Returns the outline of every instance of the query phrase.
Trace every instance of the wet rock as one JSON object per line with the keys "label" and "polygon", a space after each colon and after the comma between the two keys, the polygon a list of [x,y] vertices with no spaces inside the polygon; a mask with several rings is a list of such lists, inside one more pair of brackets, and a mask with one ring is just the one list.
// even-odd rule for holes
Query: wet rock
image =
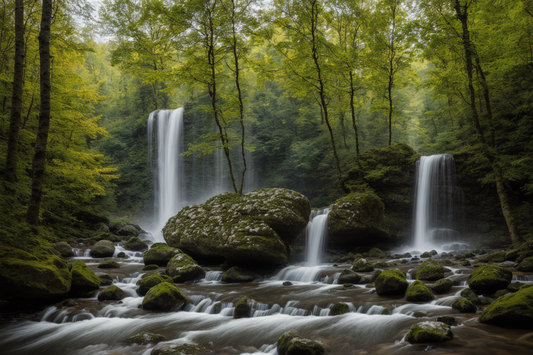
{"label": "wet rock", "polygon": [[520,263],[516,268],[518,271],[527,272],[533,272],[533,257],[529,257],[527,258],[526,258],[522,261]]}
{"label": "wet rock", "polygon": [[115,248],[112,242],[108,240],[101,240],[96,243],[91,249],[90,253],[91,257],[101,258],[106,257],[112,257],[114,253],[115,249]]}
{"label": "wet rock", "polygon": [[284,286],[292,286],[293,285],[292,282],[288,281],[286,281],[281,284]]}
{"label": "wet rock", "polygon": [[145,271],[155,270],[159,268],[159,266],[155,264],[152,264],[144,266],[142,270]]}
{"label": "wet rock", "polygon": [[372,277],[368,276],[366,276],[361,279],[360,284],[367,284],[372,283]]}
{"label": "wet rock", "polygon": [[325,354],[325,350],[323,346],[317,342],[299,337],[296,333],[290,331],[285,333],[278,339],[277,344],[277,351],[278,355],[321,355]]}
{"label": "wet rock", "polygon": [[510,283],[507,287],[508,290],[514,293],[515,292],[517,292],[523,285],[527,285],[526,284],[519,282],[512,282],[514,283]]}
{"label": "wet rock", "polygon": [[329,315],[333,316],[340,315],[344,314],[349,312],[349,308],[347,304],[343,303],[337,303],[331,307]]}
{"label": "wet rock", "polygon": [[181,345],[164,343],[163,344],[159,344],[155,346],[153,350],[151,351],[150,355],[209,355],[213,354],[210,350],[202,346],[197,345],[193,344],[179,344]]}
{"label": "wet rock", "polygon": [[372,276],[370,282],[374,283],[379,276],[383,271],[381,270],[376,270]]}
{"label": "wet rock", "polygon": [[442,266],[436,261],[432,259],[428,259],[423,262],[416,276],[416,280],[424,280],[433,281],[438,280],[444,278],[444,270]]}
{"label": "wet rock", "polygon": [[[438,263],[439,265],[446,266],[452,266],[456,265],[455,263],[450,260],[445,259],[443,260],[439,260]],[[445,272],[451,272],[451,270],[444,268]]]}
{"label": "wet rock", "polygon": [[118,287],[114,285],[110,285],[103,290],[98,294],[98,299],[99,301],[112,300],[121,300],[126,297],[126,295],[123,290]]}
{"label": "wet rock", "polygon": [[442,317],[437,317],[437,322],[441,322],[449,325],[450,326],[454,326],[456,323],[456,321],[454,317],[448,316],[440,316]]}
{"label": "wet rock", "polygon": [[417,280],[410,285],[407,289],[406,294],[406,300],[410,302],[425,302],[436,299],[432,293],[422,282]]}
{"label": "wet rock", "polygon": [[467,260],[461,260],[460,263],[462,266],[469,266],[472,264]]}
{"label": "wet rock", "polygon": [[153,287],[161,283],[166,282],[173,282],[172,278],[166,275],[154,274],[147,277],[141,279],[138,283],[139,287],[136,291],[139,295],[143,296]]}
{"label": "wet rock", "polygon": [[416,324],[411,327],[409,332],[407,335],[407,341],[411,343],[431,343],[442,342],[450,340],[453,338],[453,334],[449,325],[442,322],[428,321]]}
{"label": "wet rock", "polygon": [[175,283],[181,283],[194,280],[203,278],[206,274],[205,270],[198,265],[195,260],[186,254],[180,251],[180,253],[175,255],[172,259],[168,262],[166,270],[167,274],[172,278]]}
{"label": "wet rock", "polygon": [[66,300],[61,303],[64,307],[73,307],[77,305],[79,303],[77,303],[72,299],[68,299]]}
{"label": "wet rock", "polygon": [[60,254],[60,256],[65,257],[73,257],[74,255],[74,253],[71,246],[68,244],[64,242],[57,242],[54,247]]}
{"label": "wet rock", "polygon": [[182,253],[181,249],[174,248],[164,243],[156,243],[143,255],[143,260],[146,265],[154,264],[162,267],[166,267],[168,263],[174,256]]}
{"label": "wet rock", "polygon": [[142,332],[140,333],[124,340],[124,343],[129,344],[147,345],[148,344],[156,344],[163,341],[167,341],[167,338],[162,335],[146,332]]}
{"label": "wet rock", "polygon": [[116,232],[119,236],[125,236],[127,237],[132,236],[136,237],[140,234],[140,230],[137,229],[134,225],[128,224],[124,226]]}
{"label": "wet rock", "polygon": [[426,251],[426,252],[423,253],[419,256],[422,258],[431,258],[432,256],[432,254],[431,253]]}
{"label": "wet rock", "polygon": [[101,284],[101,280],[95,274],[83,261],[77,260],[73,265],[71,272],[72,276],[72,280],[71,293],[79,297],[93,297],[98,290]]}
{"label": "wet rock", "polygon": [[142,305],[143,308],[149,310],[168,311],[181,309],[187,302],[186,298],[176,286],[168,282],[163,282],[151,288],[146,294],[143,300]]}
{"label": "wet rock", "polygon": [[434,292],[438,293],[442,293],[447,291],[453,286],[453,282],[449,279],[445,278],[437,281],[433,284],[431,288]]}
{"label": "wet rock", "polygon": [[497,299],[483,311],[479,319],[481,323],[507,327],[529,329],[533,329],[533,287],[523,287],[518,291],[510,295],[504,296]]}
{"label": "wet rock", "polygon": [[390,311],[386,308],[381,312],[381,315],[390,315]]}
{"label": "wet rock", "polygon": [[355,272],[349,269],[344,269],[341,273],[338,279],[338,283],[341,284],[347,283],[356,284],[361,280],[361,276]]}
{"label": "wet rock", "polygon": [[127,258],[127,254],[126,256],[125,252],[120,252],[117,254],[117,258]]}
{"label": "wet rock", "polygon": [[250,299],[252,298],[245,297],[238,301],[236,305],[235,304],[234,315],[234,319],[246,318],[250,317],[251,307],[255,301],[256,300]]}
{"label": "wet rock", "polygon": [[373,247],[368,253],[369,257],[376,258],[384,258],[388,256],[388,254],[383,252],[381,249]]}
{"label": "wet rock", "polygon": [[512,278],[512,273],[508,270],[502,267],[495,265],[485,265],[487,266],[482,266],[475,270],[469,281],[469,287],[477,294],[491,294],[500,289],[506,288]]}
{"label": "wet rock", "polygon": [[465,288],[465,289],[461,291],[460,296],[465,298],[467,299],[474,304],[481,304],[481,302],[477,295],[474,291],[469,288]]}
{"label": "wet rock", "polygon": [[475,313],[477,312],[477,308],[472,302],[465,298],[459,298],[452,304],[452,308],[464,313]]}
{"label": "wet rock", "polygon": [[506,295],[512,293],[507,289],[501,289],[503,290],[499,290],[495,292],[494,296],[495,298],[499,298]]}
{"label": "wet rock", "polygon": [[124,248],[131,251],[139,251],[148,249],[148,245],[139,238],[137,236],[133,236],[125,243]]}
{"label": "wet rock", "polygon": [[478,262],[487,263],[497,263],[505,261],[506,253],[505,251],[501,251],[499,252],[493,253],[481,258],[477,259]]}
{"label": "wet rock", "polygon": [[113,280],[111,276],[104,272],[99,272],[94,274],[101,280],[101,286],[107,286],[113,284]]}
{"label": "wet rock", "polygon": [[511,250],[505,254],[505,260],[508,261],[515,261],[519,255],[519,251],[518,249],[514,249],[512,250]]}
{"label": "wet rock", "polygon": [[347,283],[343,284],[343,289],[353,289],[356,287],[351,283]]}
{"label": "wet rock", "polygon": [[406,279],[405,275],[402,271],[398,270],[387,270],[383,271],[375,281],[376,291],[379,295],[403,295],[408,286],[408,283]]}
{"label": "wet rock", "polygon": [[163,231],[165,239],[170,246],[178,247],[192,257],[217,258],[223,258],[232,263],[242,265],[278,265],[287,263],[289,251],[286,245],[292,243],[303,229],[307,226],[310,212],[310,203],[306,197],[297,192],[286,189],[276,188],[255,190],[245,195],[226,193],[213,197],[203,204],[185,207],[175,216],[169,219]]}
{"label": "wet rock", "polygon": [[369,272],[374,270],[374,268],[372,264],[365,259],[361,258],[362,259],[358,259],[352,267],[351,269],[356,272]]}
{"label": "wet rock", "polygon": [[468,258],[472,258],[475,257],[475,254],[471,252],[466,252],[468,253],[465,253],[455,256],[455,259],[460,260]]}
{"label": "wet rock", "polygon": [[98,268],[109,269],[113,268],[115,269],[120,268],[120,264],[113,260],[106,260],[98,265]]}
{"label": "wet rock", "polygon": [[388,265],[387,263],[383,261],[378,261],[380,262],[376,262],[373,266],[376,268],[385,268],[389,267],[389,263]]}
{"label": "wet rock", "polygon": [[222,277],[222,281],[230,283],[244,283],[251,282],[257,279],[262,279],[261,275],[258,274],[244,268],[235,266],[224,272]]}
{"label": "wet rock", "polygon": [[433,256],[438,255],[438,252],[435,250],[431,250],[429,253]]}

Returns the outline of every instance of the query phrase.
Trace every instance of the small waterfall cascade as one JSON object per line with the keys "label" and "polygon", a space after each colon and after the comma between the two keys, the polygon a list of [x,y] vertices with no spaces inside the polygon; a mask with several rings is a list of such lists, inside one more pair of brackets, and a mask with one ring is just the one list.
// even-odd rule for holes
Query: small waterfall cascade
{"label": "small waterfall cascade", "polygon": [[456,185],[455,163],[452,155],[448,154],[421,156],[417,163],[414,208],[414,249],[421,249],[428,245],[434,246],[457,241],[464,224],[463,210],[464,200],[462,189]]}
{"label": "small waterfall cascade", "polygon": [[[153,173],[154,191],[154,217],[155,231],[161,231],[168,219],[176,214],[184,205],[182,193],[184,184],[184,157],[179,155],[184,151],[183,128],[183,108],[179,108],[175,110],[160,110],[152,112],[149,116],[148,121],[148,160],[149,166]],[[157,240],[160,233],[155,233],[158,235]]]}
{"label": "small waterfall cascade", "polygon": [[310,215],[310,220],[306,229],[305,261],[307,266],[312,267],[317,266],[321,263],[324,251],[326,238],[328,233],[328,215],[331,209],[327,208],[322,210],[313,210]]}

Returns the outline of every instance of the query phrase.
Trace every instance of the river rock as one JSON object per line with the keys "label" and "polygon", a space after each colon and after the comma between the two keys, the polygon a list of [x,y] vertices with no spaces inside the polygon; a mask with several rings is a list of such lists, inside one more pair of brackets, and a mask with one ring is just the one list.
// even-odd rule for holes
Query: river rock
{"label": "river rock", "polygon": [[91,257],[101,258],[106,257],[112,257],[114,253],[115,249],[115,248],[112,242],[108,240],[100,240],[92,247],[90,253]]}
{"label": "river rock", "polygon": [[168,282],[163,282],[151,288],[146,294],[143,300],[142,305],[143,308],[149,310],[168,311],[181,309],[187,302],[186,298],[176,286]]}
{"label": "river rock", "polygon": [[246,297],[239,300],[235,306],[234,313],[234,317],[235,319],[246,318],[250,317],[251,306],[256,301],[250,298]]}
{"label": "river rock", "polygon": [[450,326],[454,326],[456,323],[456,321],[454,317],[448,316],[441,316],[436,318],[437,321],[440,322],[447,324]]}
{"label": "river rock", "polygon": [[139,251],[143,250],[148,249],[148,245],[139,238],[137,236],[133,236],[125,243],[124,248],[131,251]]}
{"label": "river rock", "polygon": [[426,280],[431,281],[438,280],[444,278],[444,270],[443,266],[436,261],[432,259],[428,259],[422,263],[420,269],[417,273],[416,278],[418,280]]}
{"label": "river rock", "polygon": [[73,257],[74,255],[74,253],[71,246],[68,244],[64,242],[57,242],[54,247],[60,254],[60,256],[65,257]]}
{"label": "river rock", "polygon": [[384,270],[378,277],[375,282],[376,291],[378,295],[403,295],[408,287],[408,283],[406,279],[405,275],[402,271],[398,270]]}
{"label": "river rock", "polygon": [[134,336],[128,338],[124,340],[124,343],[129,344],[136,344],[141,345],[156,344],[163,341],[167,341],[167,338],[163,335],[146,332],[142,332]]}
{"label": "river rock", "polygon": [[502,267],[495,265],[485,265],[487,266],[482,266],[475,270],[469,281],[469,287],[477,294],[491,294],[500,289],[506,288],[512,279],[512,273],[508,270]]}
{"label": "river rock", "polygon": [[378,196],[371,190],[367,190],[363,192],[354,192],[334,202],[331,210],[328,216],[328,238],[337,245],[346,246],[358,246],[368,244],[370,240],[373,243],[385,240],[388,236],[387,229],[383,218],[384,206]]}
{"label": "river rock", "polygon": [[173,282],[172,278],[167,275],[153,274],[141,279],[138,283],[139,288],[138,288],[136,292],[140,295],[143,296],[153,287],[161,283],[166,282]]}
{"label": "river rock", "polygon": [[171,247],[164,243],[156,243],[143,255],[144,264],[147,265],[154,264],[162,267],[166,267],[169,261],[175,256],[183,252],[179,249]]}
{"label": "river rock", "polygon": [[211,355],[212,351],[202,346],[193,344],[181,344],[163,343],[155,346],[153,350],[150,353],[150,355]]}
{"label": "river rock", "polygon": [[450,340],[453,338],[453,334],[449,325],[445,323],[441,322],[429,321],[416,324],[411,327],[409,332],[407,335],[407,341],[411,343],[431,343],[442,342]]}
{"label": "river rock", "polygon": [[352,267],[352,270],[356,272],[369,272],[374,270],[374,266],[369,262],[365,259],[361,258],[356,261]]}
{"label": "river rock", "polygon": [[19,302],[19,301],[37,303],[47,302],[67,295],[71,286],[71,282],[72,278],[68,268],[68,264],[64,260],[57,256],[45,256],[41,255],[37,256],[19,249],[0,245],[0,298],[8,301]]}
{"label": "river rock", "polygon": [[481,323],[507,327],[529,329],[533,329],[533,287],[523,287],[518,291],[510,295],[504,296],[497,299],[484,310],[479,319]]}
{"label": "river rock", "polygon": [[505,261],[506,253],[505,251],[500,251],[485,256],[476,260],[476,261],[484,263],[499,263]]}
{"label": "river rock", "polygon": [[224,272],[222,277],[222,281],[230,283],[243,283],[252,282],[257,279],[262,279],[261,275],[258,274],[244,268],[235,266]]}
{"label": "river rock", "polygon": [[278,265],[287,263],[289,252],[288,244],[292,243],[301,231],[307,226],[310,212],[310,204],[308,199],[299,193],[286,189],[275,188],[255,190],[245,195],[226,193],[213,197],[203,204],[184,207],[176,216],[170,218],[163,230],[164,238],[170,246],[178,247],[188,254],[195,258],[224,258],[231,263],[239,265],[256,264]]}
{"label": "river rock", "polygon": [[99,268],[108,269],[115,269],[120,268],[120,264],[113,260],[106,260],[98,265],[97,267]]}
{"label": "river rock", "polygon": [[325,350],[323,346],[317,342],[299,337],[296,333],[290,331],[285,333],[278,339],[277,344],[277,351],[278,355],[321,355],[325,354]]}
{"label": "river rock", "polygon": [[533,272],[533,257],[529,257],[527,258],[526,258],[522,261],[520,263],[516,268],[518,271],[527,272]]}
{"label": "river rock", "polygon": [[344,314],[349,312],[349,308],[347,304],[343,303],[337,303],[331,307],[329,315],[333,316],[340,315]]}
{"label": "river rock", "polygon": [[140,233],[140,230],[135,227],[134,225],[128,224],[127,224],[117,231],[117,234],[120,236],[133,236],[137,237]]}
{"label": "river rock", "polygon": [[338,279],[338,284],[343,284],[347,283],[356,284],[361,280],[361,276],[355,272],[349,269],[344,269],[341,273]]}
{"label": "river rock", "polygon": [[101,286],[107,286],[113,284],[113,280],[111,276],[108,274],[104,272],[98,272],[94,274],[101,280]]}
{"label": "river rock", "polygon": [[406,294],[406,300],[410,302],[425,302],[436,299],[432,293],[422,282],[417,280],[410,285],[407,289]]}
{"label": "river rock", "polygon": [[465,298],[459,298],[452,304],[452,308],[464,313],[476,313],[477,311],[477,307],[469,300]]}
{"label": "river rock", "polygon": [[118,287],[114,285],[110,285],[103,290],[98,294],[98,299],[99,301],[112,300],[121,300],[126,297],[126,295],[123,290]]}
{"label": "river rock", "polygon": [[515,292],[517,292],[522,286],[526,285],[525,283],[517,282],[512,282],[514,283],[510,283],[507,287],[508,290],[514,293]]}
{"label": "river rock", "polygon": [[101,280],[84,262],[80,260],[76,260],[71,269],[72,279],[71,293],[78,297],[93,297],[96,292],[99,288],[101,284]]}
{"label": "river rock", "polygon": [[434,292],[438,293],[442,293],[447,291],[453,286],[453,282],[449,279],[445,278],[438,280],[433,284],[431,288]]}
{"label": "river rock", "polygon": [[206,274],[205,270],[198,265],[195,260],[186,254],[180,251],[180,253],[175,255],[172,259],[168,262],[166,270],[167,274],[172,278],[175,283],[181,283],[194,280],[203,278]]}

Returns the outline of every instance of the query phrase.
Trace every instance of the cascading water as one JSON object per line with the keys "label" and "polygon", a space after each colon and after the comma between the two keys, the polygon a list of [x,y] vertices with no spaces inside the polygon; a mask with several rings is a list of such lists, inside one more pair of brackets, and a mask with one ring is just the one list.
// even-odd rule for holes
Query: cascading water
{"label": "cascading water", "polygon": [[318,266],[321,262],[328,232],[328,214],[331,209],[323,209],[325,210],[311,211],[310,220],[306,229],[306,240],[305,255],[306,265],[311,267],[314,266]]}
{"label": "cascading water", "polygon": [[449,154],[440,154],[442,155],[422,156],[417,163],[414,211],[414,249],[421,249],[427,246],[441,245],[448,242],[452,242],[457,240],[463,224],[463,192],[456,184],[455,166],[453,156]]}

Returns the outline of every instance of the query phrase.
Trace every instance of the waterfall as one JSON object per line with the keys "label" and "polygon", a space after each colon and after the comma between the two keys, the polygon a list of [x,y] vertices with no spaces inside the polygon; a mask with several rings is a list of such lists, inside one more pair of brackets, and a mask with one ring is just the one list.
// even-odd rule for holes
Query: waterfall
{"label": "waterfall", "polygon": [[317,211],[311,211],[310,220],[306,229],[305,261],[307,266],[318,266],[322,260],[323,253],[325,246],[325,241],[327,237],[328,229],[328,215],[330,208]]}
{"label": "waterfall", "polygon": [[421,249],[428,244],[433,245],[457,240],[463,223],[463,197],[462,190],[456,185],[455,166],[453,156],[449,154],[440,154],[442,155],[421,156],[417,164],[414,211],[414,249]]}
{"label": "waterfall", "polygon": [[[154,217],[155,231],[161,231],[168,219],[176,214],[184,205],[182,193],[184,184],[184,159],[180,155],[183,151],[183,108],[179,108],[175,110],[160,110],[152,112],[149,116],[148,121],[148,151],[149,166],[153,173],[154,195]],[[162,236],[158,233],[154,233],[157,237],[158,241],[162,241]]]}

